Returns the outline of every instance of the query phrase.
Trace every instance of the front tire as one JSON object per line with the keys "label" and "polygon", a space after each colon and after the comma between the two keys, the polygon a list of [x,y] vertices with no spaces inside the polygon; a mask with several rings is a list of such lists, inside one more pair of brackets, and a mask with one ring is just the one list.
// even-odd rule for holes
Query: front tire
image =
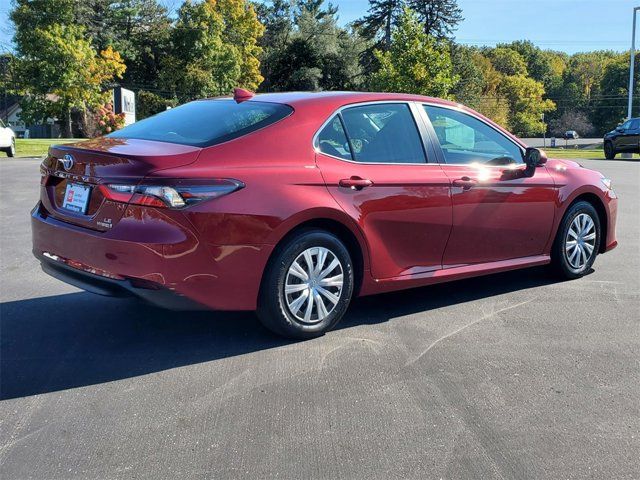
{"label": "front tire", "polygon": [[557,274],[568,279],[575,279],[584,276],[591,268],[599,251],[601,239],[601,227],[599,217],[593,205],[585,201],[580,201],[569,207],[562,220],[552,250],[552,265]]}
{"label": "front tire", "polygon": [[266,270],[259,297],[257,314],[264,326],[279,335],[297,339],[307,339],[320,336],[334,327],[344,315],[349,305],[353,293],[354,279],[352,260],[346,247],[337,237],[326,231],[313,229],[301,231],[278,248]]}
{"label": "front tire", "polygon": [[16,152],[15,143],[15,139],[12,139],[11,145],[5,149],[5,151],[8,157],[14,157]]}
{"label": "front tire", "polygon": [[617,153],[614,147],[612,142],[605,142],[604,147],[605,158],[609,160],[613,160],[615,157]]}

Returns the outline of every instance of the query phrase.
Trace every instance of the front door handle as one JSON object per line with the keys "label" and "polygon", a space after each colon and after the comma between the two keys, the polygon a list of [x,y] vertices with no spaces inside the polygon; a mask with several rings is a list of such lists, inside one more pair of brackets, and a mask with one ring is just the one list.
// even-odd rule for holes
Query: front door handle
{"label": "front door handle", "polygon": [[355,190],[361,190],[374,184],[370,179],[364,179],[358,176],[353,176],[347,179],[341,179],[339,182],[339,186],[349,188]]}
{"label": "front door handle", "polygon": [[476,183],[476,181],[467,176],[465,176],[459,179],[453,180],[453,186],[460,187],[464,190],[468,190],[473,187]]}

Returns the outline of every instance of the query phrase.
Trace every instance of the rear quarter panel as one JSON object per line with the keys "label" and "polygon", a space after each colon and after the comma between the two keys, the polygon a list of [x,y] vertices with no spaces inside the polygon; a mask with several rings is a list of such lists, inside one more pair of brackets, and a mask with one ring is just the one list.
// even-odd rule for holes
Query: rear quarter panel
{"label": "rear quarter panel", "polygon": [[[226,196],[196,205],[181,212],[209,251],[210,258],[200,269],[203,275],[211,269],[225,271],[225,281],[253,294],[253,299],[243,300],[243,305],[254,307],[263,272],[275,246],[295,227],[310,220],[327,219],[337,221],[349,229],[359,242],[363,253],[363,268],[369,269],[368,247],[356,223],[343,212],[330,194],[315,161],[312,138],[320,121],[302,116],[295,121],[290,117],[262,130],[233,141],[204,149],[195,164],[153,172],[148,178],[233,178],[243,182],[245,187]],[[221,268],[225,263],[229,268]]]}

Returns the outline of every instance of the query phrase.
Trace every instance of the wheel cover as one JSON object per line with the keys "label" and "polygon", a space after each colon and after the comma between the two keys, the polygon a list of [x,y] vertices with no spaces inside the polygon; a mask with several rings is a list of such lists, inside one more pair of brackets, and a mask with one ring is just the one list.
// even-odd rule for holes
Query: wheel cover
{"label": "wheel cover", "polygon": [[584,269],[595,253],[596,237],[596,231],[595,224],[591,216],[586,213],[581,213],[574,218],[568,230],[565,240],[565,255],[570,267],[577,271]]}
{"label": "wheel cover", "polygon": [[302,252],[291,264],[286,274],[284,289],[284,295],[287,307],[292,315],[302,323],[310,325],[317,324],[330,315],[337,305],[341,297],[344,284],[344,276],[343,267],[340,261],[332,251],[324,247],[311,247]]}

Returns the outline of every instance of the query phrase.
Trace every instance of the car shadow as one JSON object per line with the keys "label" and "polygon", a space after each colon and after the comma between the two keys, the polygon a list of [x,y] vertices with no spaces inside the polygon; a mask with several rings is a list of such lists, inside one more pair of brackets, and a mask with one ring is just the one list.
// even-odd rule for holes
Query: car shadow
{"label": "car shadow", "polygon": [[[4,303],[0,304],[0,399],[10,399],[112,381],[282,346],[293,342],[274,336],[262,327],[252,312],[173,312],[149,306],[132,299],[116,299],[85,293],[74,293]],[[376,324],[413,313],[468,302],[478,299],[548,284],[555,282],[542,268],[500,274],[371,297],[356,300],[338,328],[343,329],[365,324]]]}

